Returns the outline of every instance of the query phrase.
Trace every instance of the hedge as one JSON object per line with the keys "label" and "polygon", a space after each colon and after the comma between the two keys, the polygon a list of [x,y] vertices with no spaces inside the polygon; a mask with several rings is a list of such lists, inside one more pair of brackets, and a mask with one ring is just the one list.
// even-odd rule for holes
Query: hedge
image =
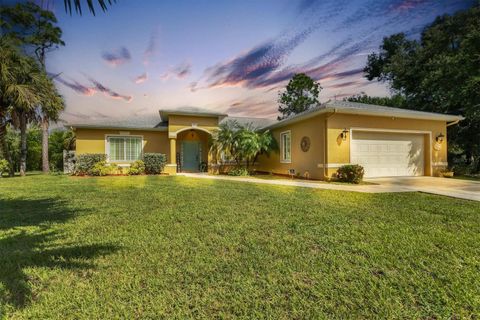
{"label": "hedge", "polygon": [[337,170],[336,177],[338,181],[345,182],[353,183],[357,184],[361,182],[363,178],[364,174],[364,168],[359,165],[356,164],[352,165],[344,165],[342,166]]}
{"label": "hedge", "polygon": [[77,156],[77,157],[75,169],[75,173],[81,175],[90,175],[92,170],[96,163],[106,161],[106,157],[107,158],[105,154],[81,154]]}
{"label": "hedge", "polygon": [[165,154],[157,153],[146,153],[143,155],[143,159],[145,166],[145,173],[150,174],[158,174],[162,172],[163,172],[166,162],[166,156]]}

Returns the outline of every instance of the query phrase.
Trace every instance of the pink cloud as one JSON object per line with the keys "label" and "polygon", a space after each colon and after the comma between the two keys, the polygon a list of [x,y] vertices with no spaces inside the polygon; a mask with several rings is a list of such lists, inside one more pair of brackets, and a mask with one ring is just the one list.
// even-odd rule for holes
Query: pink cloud
{"label": "pink cloud", "polygon": [[146,73],[144,73],[138,76],[134,79],[134,83],[139,84],[143,83],[144,82],[148,79],[148,74]]}

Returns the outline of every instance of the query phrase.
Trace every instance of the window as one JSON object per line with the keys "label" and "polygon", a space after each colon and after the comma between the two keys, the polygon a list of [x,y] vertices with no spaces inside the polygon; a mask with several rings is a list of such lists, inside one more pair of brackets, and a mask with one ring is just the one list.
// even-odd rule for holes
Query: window
{"label": "window", "polygon": [[142,148],[142,137],[120,136],[108,136],[107,139],[107,147],[108,157],[109,161],[133,161],[137,160],[141,158]]}
{"label": "window", "polygon": [[289,131],[285,131],[287,132],[283,132],[280,134],[281,146],[281,162],[286,163],[290,163],[291,161],[291,132]]}

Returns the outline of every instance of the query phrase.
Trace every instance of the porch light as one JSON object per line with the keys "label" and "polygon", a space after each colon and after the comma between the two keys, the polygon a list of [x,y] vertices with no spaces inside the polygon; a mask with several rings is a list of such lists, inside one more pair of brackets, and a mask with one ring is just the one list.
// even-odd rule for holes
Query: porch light
{"label": "porch light", "polygon": [[444,140],[445,136],[441,133],[436,137],[436,141],[440,143],[442,143]]}
{"label": "porch light", "polygon": [[341,137],[345,142],[347,138],[347,136],[349,132],[346,128],[344,128],[340,136],[341,136]]}

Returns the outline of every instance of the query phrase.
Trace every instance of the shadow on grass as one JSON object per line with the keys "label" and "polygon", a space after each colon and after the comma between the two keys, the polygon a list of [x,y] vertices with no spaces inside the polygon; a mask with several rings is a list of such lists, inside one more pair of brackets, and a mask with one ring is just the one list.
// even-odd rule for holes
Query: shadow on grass
{"label": "shadow on grass", "polygon": [[[35,281],[24,270],[28,268],[46,268],[53,269],[86,270],[96,268],[92,260],[96,257],[105,255],[115,252],[119,247],[107,244],[94,244],[82,245],[75,243],[67,243],[61,233],[51,228],[55,224],[61,224],[74,217],[79,211],[68,208],[64,202],[53,199],[27,200],[0,200],[0,256],[0,305],[10,304],[16,308],[23,308],[35,299],[31,289]],[[2,311],[0,307],[0,316]]]}

